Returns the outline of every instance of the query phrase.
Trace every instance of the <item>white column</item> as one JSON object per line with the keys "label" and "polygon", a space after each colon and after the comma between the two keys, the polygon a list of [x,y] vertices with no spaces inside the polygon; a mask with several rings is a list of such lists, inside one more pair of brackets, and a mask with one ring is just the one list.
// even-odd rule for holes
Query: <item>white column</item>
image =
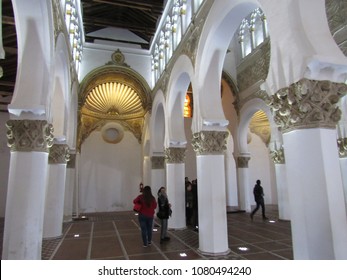
{"label": "white column", "polygon": [[151,160],[149,156],[145,156],[143,160],[143,174],[142,179],[143,177],[143,182],[144,186],[152,184],[151,183]]}
{"label": "white column", "polygon": [[240,210],[244,210],[247,212],[251,212],[252,208],[251,210],[252,201],[254,201],[253,194],[252,195],[253,186],[250,185],[250,177],[248,165],[248,162],[250,158],[249,155],[242,155],[244,156],[239,156],[237,159],[237,169],[239,192],[239,204]]}
{"label": "white column", "polygon": [[160,187],[165,186],[166,182],[166,178],[164,162],[164,156],[152,156],[151,159],[152,166],[151,175],[151,180],[150,185],[152,190],[152,194],[156,197],[158,191]]}
{"label": "white column", "polygon": [[292,235],[293,241],[295,259],[347,259],[347,228],[346,213],[341,175],[336,146],[336,134],[334,130],[324,129],[313,129],[297,130],[284,134],[285,151],[287,171],[289,197],[290,199]]}
{"label": "white column", "polygon": [[173,213],[169,220],[169,225],[168,223],[169,228],[176,229],[182,229],[186,227],[185,210],[185,185],[184,181],[185,167],[184,162],[179,164],[166,164],[167,183],[166,184],[168,193],[168,197],[171,204]]}
{"label": "white column", "polygon": [[182,229],[186,227],[185,210],[185,179],[184,181],[185,173],[185,169],[184,158],[185,148],[174,148],[173,147],[165,149],[166,171],[166,184],[168,197],[171,204],[172,209],[173,213],[169,220],[168,228],[177,229]]}
{"label": "white column", "polygon": [[224,160],[224,155],[197,155],[197,173],[199,188],[198,198],[199,212],[199,249],[202,253],[211,254],[225,254],[229,252],[227,234],[226,199],[225,183]]}
{"label": "white column", "polygon": [[279,219],[286,220],[290,220],[290,213],[289,200],[287,182],[285,160],[284,154],[284,150],[282,146],[278,149],[277,148],[276,143],[275,146],[271,152],[271,157],[275,165],[276,181],[278,201],[278,209]]}
{"label": "white column", "polygon": [[197,178],[199,189],[198,194],[199,216],[199,251],[204,254],[211,255],[224,255],[230,252],[228,245],[226,202],[226,190],[224,156],[223,152],[226,146],[226,140],[228,133],[221,131],[202,131],[194,134],[192,144],[197,155]]}
{"label": "white column", "polygon": [[47,181],[48,163],[48,149],[51,144],[52,132],[52,128],[46,121],[36,120],[11,120],[7,122],[9,142],[8,143],[11,148],[11,154],[5,219],[4,228],[3,246],[2,259],[15,260],[41,260],[41,255],[43,228],[43,222],[45,199],[45,189]]}
{"label": "white column", "polygon": [[340,116],[337,106],[338,99],[347,92],[347,85],[327,81],[309,80],[304,78],[271,96],[270,103],[274,111],[276,122],[282,126],[287,173],[288,188],[294,257],[296,259],[347,259],[347,223],[342,178],[336,139],[336,126]]}
{"label": "white column", "polygon": [[284,164],[275,164],[276,180],[277,191],[278,199],[278,205],[279,219],[286,220],[290,220],[290,209],[289,202],[288,189],[287,182],[286,169],[286,165]]}
{"label": "white column", "polygon": [[340,158],[340,165],[342,178],[344,191],[345,202],[346,206],[346,211],[347,209],[347,157],[345,158]]}
{"label": "white column", "polygon": [[226,200],[227,206],[237,206],[239,205],[238,200],[237,177],[236,170],[236,166],[234,158],[232,155],[231,150],[228,149],[228,151],[225,155],[225,162],[226,182],[226,190],[227,198]]}
{"label": "white column", "polygon": [[63,220],[64,222],[68,222],[72,221],[73,213],[74,209],[73,204],[74,206],[74,192],[76,180],[75,156],[75,154],[70,154],[70,158],[68,164],[67,162],[66,177],[65,189],[64,206],[64,215]]}
{"label": "white column", "polygon": [[346,209],[347,211],[347,137],[341,137],[336,141],[338,142],[340,161],[339,159],[342,178],[343,185],[344,191],[345,203]]}
{"label": "white column", "polygon": [[43,234],[43,238],[54,238],[58,237],[62,235],[62,231],[64,211],[65,184],[66,182],[66,165],[68,157],[68,146],[65,144],[55,144],[50,148],[49,161],[49,165],[48,180],[46,194],[45,210],[44,215]]}

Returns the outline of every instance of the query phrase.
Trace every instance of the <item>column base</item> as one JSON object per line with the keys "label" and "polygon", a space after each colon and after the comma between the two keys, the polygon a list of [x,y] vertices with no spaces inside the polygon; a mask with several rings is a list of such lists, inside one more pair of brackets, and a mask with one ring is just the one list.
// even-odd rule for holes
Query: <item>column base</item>
{"label": "column base", "polygon": [[203,255],[216,257],[219,256],[225,256],[231,253],[231,250],[229,249],[226,251],[217,253],[209,252],[202,251],[201,249],[197,249],[198,252]]}

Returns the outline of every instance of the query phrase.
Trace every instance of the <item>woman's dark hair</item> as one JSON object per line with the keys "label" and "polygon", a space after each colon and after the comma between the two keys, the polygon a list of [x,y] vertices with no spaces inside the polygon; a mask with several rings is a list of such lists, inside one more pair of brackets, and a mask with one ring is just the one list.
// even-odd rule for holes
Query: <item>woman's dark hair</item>
{"label": "woman's dark hair", "polygon": [[162,189],[165,189],[165,187],[161,186],[163,187],[160,187],[157,194],[160,195]]}
{"label": "woman's dark hair", "polygon": [[154,198],[151,191],[151,187],[149,186],[145,186],[143,189],[143,193],[142,191],[144,201],[148,208],[149,207],[150,207],[152,202]]}

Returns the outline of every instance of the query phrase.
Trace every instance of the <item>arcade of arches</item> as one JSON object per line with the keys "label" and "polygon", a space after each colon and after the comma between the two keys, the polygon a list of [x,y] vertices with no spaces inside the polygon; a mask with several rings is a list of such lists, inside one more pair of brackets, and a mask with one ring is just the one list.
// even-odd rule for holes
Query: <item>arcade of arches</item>
{"label": "arcade of arches", "polygon": [[[250,213],[254,205],[252,189],[257,179],[261,179],[265,194],[265,203],[278,206],[278,219],[290,221],[294,259],[347,259],[347,35],[346,22],[347,6],[345,1],[297,0],[269,1],[265,0],[199,1],[187,0],[179,22],[180,33],[161,47],[159,37],[155,37],[150,50],[136,49],[123,45],[116,46],[105,43],[83,43],[83,55],[79,54],[79,67],[70,67],[74,64],[65,27],[61,24],[63,12],[50,16],[57,12],[55,5],[43,4],[48,12],[44,17],[35,9],[19,3],[14,7],[18,40],[18,73],[12,101],[6,113],[1,112],[2,171],[0,208],[4,223],[2,259],[41,259],[42,240],[62,236],[63,222],[68,222],[83,213],[130,211],[140,182],[151,186],[154,194],[162,186],[166,186],[174,215],[169,220],[169,229],[186,229],[184,178],[197,179],[199,210],[199,253],[222,257],[230,252],[227,233],[227,206]],[[253,30],[261,30],[261,36]]]}

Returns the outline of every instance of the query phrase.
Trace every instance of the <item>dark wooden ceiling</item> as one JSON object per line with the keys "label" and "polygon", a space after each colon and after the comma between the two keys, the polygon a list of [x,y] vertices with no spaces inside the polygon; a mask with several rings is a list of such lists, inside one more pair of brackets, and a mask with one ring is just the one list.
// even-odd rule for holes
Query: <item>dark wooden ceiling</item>
{"label": "dark wooden ceiling", "polygon": [[[81,0],[85,38],[85,42],[93,42],[98,39],[121,43],[133,44],[137,46],[139,45],[144,49],[149,49],[151,41],[156,31],[156,27],[164,8],[164,0]],[[14,17],[11,0],[2,0],[2,26],[3,42],[5,53],[5,59],[0,59],[0,66],[2,67],[3,75],[0,79],[0,111],[7,112],[7,106],[11,101],[15,85],[17,68],[17,41]],[[128,40],[103,38],[87,34],[109,27],[122,28],[130,31],[145,41],[140,43]]]}

